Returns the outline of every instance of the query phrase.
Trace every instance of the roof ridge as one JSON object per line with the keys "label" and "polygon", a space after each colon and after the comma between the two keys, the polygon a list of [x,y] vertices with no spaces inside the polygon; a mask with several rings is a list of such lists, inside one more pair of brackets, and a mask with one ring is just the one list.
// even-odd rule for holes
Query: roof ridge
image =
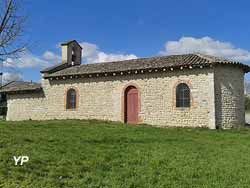
{"label": "roof ridge", "polygon": [[14,82],[17,82],[14,80],[11,81],[6,83],[0,86],[0,89],[9,85]]}
{"label": "roof ridge", "polygon": [[44,79],[45,78],[60,76],[76,75],[83,74],[96,74],[99,76],[100,73],[111,73],[113,72],[115,76],[117,72],[122,72],[126,71],[130,72],[132,70],[136,72],[140,71],[145,72],[142,70],[150,69],[152,72],[152,69],[165,68],[171,68],[175,67],[175,69],[179,66],[182,70],[184,66],[185,67],[206,67],[210,66],[214,64],[228,64],[235,65],[239,66],[244,69],[245,72],[250,72],[250,67],[247,65],[233,61],[228,61],[224,59],[213,56],[206,55],[199,53],[190,53],[188,54],[182,54],[162,56],[142,58],[134,59],[119,61],[106,62],[96,63],[83,64],[66,68],[56,71],[52,71],[44,75]]}
{"label": "roof ridge", "polygon": [[98,64],[98,65],[101,64],[111,63],[124,62],[136,60],[145,60],[150,59],[165,58],[170,58],[176,56],[181,56],[179,57],[183,56],[194,55],[196,54],[192,53],[194,54],[190,53],[188,54],[176,54],[168,55],[158,56],[146,57],[142,57],[130,59],[123,60],[111,61],[103,62],[89,63],[85,63],[75,66],[75,67],[87,65]]}
{"label": "roof ridge", "polygon": [[[199,53],[188,53],[186,54],[175,54],[159,56],[146,57],[142,57],[130,59],[122,60],[113,61],[101,62],[85,63],[83,63],[79,65],[73,66],[75,67],[87,66],[90,65],[95,64],[99,65],[109,63],[126,62],[136,60],[134,61],[139,60],[145,60],[161,58],[169,58],[179,56],[179,57],[183,56],[196,55],[200,57],[201,58],[209,60],[205,57],[202,57],[206,55]],[[63,65],[64,64],[60,63],[58,64],[57,64],[51,67],[46,68],[41,71],[41,73],[48,72],[52,71],[50,70],[56,68]],[[69,66],[64,68],[63,69],[74,67],[72,66]],[[57,70],[55,72],[59,71],[61,70]]]}
{"label": "roof ridge", "polygon": [[9,84],[4,86],[5,87],[0,87],[0,93],[18,92],[29,91],[40,91],[42,90],[42,86],[41,83],[32,82],[31,84],[31,82],[23,81],[14,81]]}
{"label": "roof ridge", "polygon": [[199,56],[199,57],[207,60],[212,63],[217,62],[234,62],[231,60],[226,59],[223,57],[211,55],[206,54],[198,52],[199,53],[193,53],[198,56]]}

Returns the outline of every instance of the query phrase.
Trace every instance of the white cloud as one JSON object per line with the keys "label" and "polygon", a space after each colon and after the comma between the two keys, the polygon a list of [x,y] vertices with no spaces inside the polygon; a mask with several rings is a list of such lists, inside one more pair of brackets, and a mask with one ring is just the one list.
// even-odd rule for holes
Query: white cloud
{"label": "white cloud", "polygon": [[83,49],[83,53],[82,56],[85,57],[91,57],[95,56],[98,52],[99,49],[98,49],[97,45],[86,42],[81,42],[80,45],[81,45]]}
{"label": "white cloud", "polygon": [[[47,67],[52,66],[61,62],[61,56],[53,52],[49,51],[45,51],[41,56],[37,56],[27,51],[27,52],[23,54],[17,59],[8,58],[7,60],[3,62],[4,67],[7,68],[17,69],[28,68],[35,68],[42,69]],[[82,52],[83,62],[88,63],[96,63],[100,62],[117,61],[123,60],[134,59],[138,57],[132,54],[124,54],[106,53],[102,51],[101,52],[97,46],[97,45],[85,42],[81,42],[83,43],[80,43],[83,48],[83,54]]]}
{"label": "white cloud", "polygon": [[6,61],[3,62],[3,83],[6,83],[15,80],[20,80],[22,79],[22,75],[20,73],[23,68],[33,68],[42,69],[53,65],[60,62],[60,57],[52,52],[46,50],[42,56],[36,56],[29,52],[27,52],[23,54],[18,58],[17,59],[7,58]]}
{"label": "white cloud", "polygon": [[57,63],[59,63],[59,57],[55,54],[53,52],[47,51],[41,56],[43,57],[36,56],[29,52],[27,52],[21,55],[19,58],[15,59],[10,58],[6,59],[7,60],[3,62],[3,66],[6,68],[20,68],[18,69],[27,68],[39,68],[41,69],[46,67],[51,66]]}
{"label": "white cloud", "polygon": [[15,66],[15,64],[12,58],[8,58],[3,62],[3,66],[7,68],[14,68]]}
{"label": "white cloud", "polygon": [[[18,72],[20,72],[25,68],[29,68],[44,69],[44,68],[52,66],[61,62],[61,54],[59,55],[53,52],[49,51],[45,51],[42,55],[38,56],[35,55],[28,51],[27,52],[22,54],[19,58],[15,59],[10,58],[6,59],[7,60],[3,62],[3,81],[4,83],[15,80],[19,80],[22,79],[22,75]],[[83,42],[79,44],[81,44],[83,48],[82,57],[84,63],[96,63],[100,62],[117,61],[123,60],[134,59],[138,57],[132,54],[110,53],[106,53],[102,51],[101,52],[97,46],[97,45],[85,42]]]}
{"label": "white cloud", "polygon": [[[160,52],[161,55],[184,54],[189,53],[193,53],[197,52],[226,58],[231,59],[237,61],[246,62],[250,61],[250,51],[240,48],[236,48],[232,43],[219,41],[209,37],[198,38],[190,37],[183,37],[176,41],[170,41],[166,42],[164,50]],[[17,59],[13,59],[9,58],[5,61],[3,63],[6,70],[3,72],[10,72],[10,70],[20,70],[24,68],[33,68],[42,69],[56,64],[61,62],[61,55],[50,51],[45,51],[42,55],[38,56],[35,55],[30,52],[27,52]],[[83,47],[82,58],[84,63],[96,63],[103,62],[118,61],[131,59],[135,59],[138,57],[134,54],[116,53],[107,53],[99,49],[97,45],[92,43],[84,42],[79,43]],[[18,74],[12,77],[17,79],[20,74]],[[10,74],[6,74],[6,79],[10,77]]]}
{"label": "white cloud", "polygon": [[197,52],[215,56],[227,58],[236,61],[246,62],[250,61],[250,51],[245,50],[240,48],[236,48],[232,43],[219,41],[209,37],[198,38],[188,37],[183,37],[176,41],[170,41],[166,42],[164,50],[159,53],[162,55],[183,54],[189,53],[193,53]]}
{"label": "white cloud", "polygon": [[44,60],[39,57],[32,55],[34,54],[28,53],[18,59],[16,64],[18,67],[19,68],[31,68],[42,67],[40,68],[46,67],[51,64],[48,61]]}
{"label": "white cloud", "polygon": [[53,64],[60,63],[61,59],[62,58],[58,55],[50,51],[45,51],[43,55],[42,54],[43,59],[49,61]]}
{"label": "white cloud", "polygon": [[96,60],[96,62],[104,62],[119,61],[132,59],[136,59],[138,57],[133,54],[107,54],[103,52],[99,52],[97,57],[99,57]]}
{"label": "white cloud", "polygon": [[85,42],[83,42],[79,44],[82,46],[83,50],[82,54],[83,60],[84,61],[87,63],[95,63],[104,62],[119,61],[132,59],[136,59],[137,57],[136,55],[132,54],[111,53],[106,53],[102,51],[100,51],[97,45]]}
{"label": "white cloud", "polygon": [[7,83],[11,81],[23,80],[22,79],[22,75],[20,73],[8,72],[4,72],[3,75],[3,83]]}

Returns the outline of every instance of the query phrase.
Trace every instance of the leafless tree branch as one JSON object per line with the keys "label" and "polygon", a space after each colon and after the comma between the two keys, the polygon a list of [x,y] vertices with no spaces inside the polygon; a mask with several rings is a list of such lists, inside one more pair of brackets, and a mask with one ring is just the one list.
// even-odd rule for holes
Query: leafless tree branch
{"label": "leafless tree branch", "polygon": [[0,60],[4,60],[9,57],[13,58],[17,58],[19,56],[21,52],[25,51],[27,44],[22,40],[24,35],[24,24],[26,20],[25,16],[21,15],[21,9],[20,5],[21,1],[19,0],[0,0]]}

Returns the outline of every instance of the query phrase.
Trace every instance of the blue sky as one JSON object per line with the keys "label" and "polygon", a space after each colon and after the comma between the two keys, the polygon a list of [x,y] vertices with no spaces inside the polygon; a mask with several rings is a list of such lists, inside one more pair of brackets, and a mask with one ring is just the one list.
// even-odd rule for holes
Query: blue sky
{"label": "blue sky", "polygon": [[28,17],[26,32],[30,42],[30,51],[22,57],[20,61],[10,59],[6,62],[4,71],[14,78],[15,74],[19,77],[25,80],[30,80],[39,81],[40,77],[39,70],[43,68],[54,64],[60,62],[60,51],[59,44],[64,41],[75,39],[81,43],[84,47],[84,63],[90,63],[113,60],[118,60],[139,57],[147,57],[160,55],[177,54],[188,52],[201,52],[230,58],[248,63],[250,62],[250,23],[249,21],[250,13],[249,9],[250,5],[250,1],[202,0],[185,0],[181,1],[167,0],[129,0],[123,1],[111,0],[101,1],[93,0],[89,1],[83,0],[74,0],[68,1],[50,0],[37,1],[25,0],[23,5]]}

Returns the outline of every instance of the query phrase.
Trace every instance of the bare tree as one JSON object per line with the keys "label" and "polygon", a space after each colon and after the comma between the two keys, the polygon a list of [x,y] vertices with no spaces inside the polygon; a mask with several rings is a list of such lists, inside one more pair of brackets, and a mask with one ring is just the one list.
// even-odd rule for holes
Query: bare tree
{"label": "bare tree", "polygon": [[26,45],[23,39],[24,35],[24,25],[26,18],[26,17],[22,15],[21,5],[21,1],[15,0],[0,0],[0,60],[4,60],[8,57],[18,57],[19,53],[24,51]]}

